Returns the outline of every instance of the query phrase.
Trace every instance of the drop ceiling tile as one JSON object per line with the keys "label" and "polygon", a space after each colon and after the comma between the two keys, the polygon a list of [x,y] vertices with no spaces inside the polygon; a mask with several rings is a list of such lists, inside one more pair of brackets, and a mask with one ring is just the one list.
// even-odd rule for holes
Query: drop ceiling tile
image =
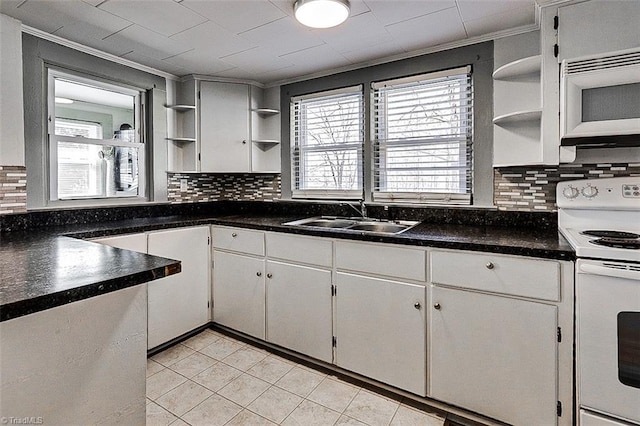
{"label": "drop ceiling tile", "polygon": [[65,12],[62,8],[59,8],[60,4],[41,0],[33,0],[25,2],[21,1],[8,1],[2,0],[0,3],[0,12],[19,20],[24,24],[41,30],[47,32],[53,32],[71,21],[70,14]]}
{"label": "drop ceiling tile", "polygon": [[[385,0],[365,0],[369,8],[382,24],[389,25],[397,23],[457,6],[455,0],[397,0],[393,1]],[[478,0],[474,0],[479,4]]]}
{"label": "drop ceiling tile", "polygon": [[321,30],[313,30],[313,33],[339,52],[352,51],[358,49],[363,49],[393,41],[391,36],[371,12],[367,12],[351,18],[343,24],[337,27]]}
{"label": "drop ceiling tile", "polygon": [[285,59],[297,67],[300,72],[306,73],[341,67],[350,64],[350,61],[338,52],[327,45],[323,45],[280,56]]}
{"label": "drop ceiling tile", "polygon": [[170,37],[170,39],[197,49],[206,49],[212,55],[217,58],[257,47],[257,44],[236,35],[222,27],[214,23],[209,21],[179,33]]}
{"label": "drop ceiling tile", "polygon": [[234,65],[218,59],[208,51],[205,49],[199,48],[162,60],[165,62],[188,69],[192,73],[210,75],[218,75],[219,72],[230,70],[235,68]]}
{"label": "drop ceiling tile", "polygon": [[168,36],[178,33],[206,21],[206,19],[191,10],[172,0],[135,1],[127,0],[110,0],[98,6],[99,8],[114,14],[160,34]]}
{"label": "drop ceiling tile", "polygon": [[81,1],[67,1],[65,2],[52,2],[52,4],[57,4],[57,7],[67,11],[73,10],[73,15],[70,15],[68,19],[63,26],[53,34],[85,44],[90,45],[95,40],[100,40],[131,25],[131,22],[121,18]]}
{"label": "drop ceiling tile", "polygon": [[93,6],[97,6],[105,1],[106,0],[81,0]]}
{"label": "drop ceiling tile", "polygon": [[163,36],[152,31],[137,25],[132,25],[117,33],[111,35],[102,40],[96,41],[96,47],[109,52],[118,51],[125,51],[119,54],[133,51],[146,57],[161,60],[192,49],[187,45]]}
{"label": "drop ceiling tile", "polygon": [[534,0],[484,0],[480,1],[476,0],[457,0],[458,7],[461,16],[464,22],[481,18],[509,11],[515,9],[525,8],[528,10],[534,6]]}
{"label": "drop ceiling tile", "polygon": [[471,37],[516,27],[535,23],[535,7],[531,5],[529,6],[510,10],[506,12],[488,16],[483,18],[466,21],[464,25],[469,36]]}
{"label": "drop ceiling tile", "polygon": [[179,76],[187,75],[193,73],[184,67],[146,56],[144,54],[137,52],[133,52],[123,55],[122,57],[138,63]]}
{"label": "drop ceiling tile", "polygon": [[324,44],[322,40],[309,29],[300,24],[292,18],[286,17],[257,28],[244,32],[240,36],[260,46],[263,50],[267,50],[272,54],[276,56],[285,54]]}
{"label": "drop ceiling tile", "polygon": [[342,55],[354,63],[362,63],[374,61],[395,55],[405,53],[405,51],[396,41],[390,41],[392,42],[383,43],[371,46],[367,48],[358,49],[346,52],[341,52]]}
{"label": "drop ceiling tile", "polygon": [[237,34],[273,21],[286,16],[286,14],[276,6],[267,0],[247,0],[243,1],[233,0],[220,0],[216,1],[196,0],[184,0],[181,4],[230,31]]}
{"label": "drop ceiling tile", "polygon": [[278,57],[271,52],[260,47],[258,47],[245,51],[219,58],[237,67],[251,71],[262,72],[271,71],[293,65],[291,62],[283,58]]}
{"label": "drop ceiling tile", "polygon": [[453,41],[465,39],[466,35],[465,30],[458,14],[457,8],[454,7],[449,9],[443,10],[399,23],[386,26],[385,28],[402,47],[407,51],[417,50]]}

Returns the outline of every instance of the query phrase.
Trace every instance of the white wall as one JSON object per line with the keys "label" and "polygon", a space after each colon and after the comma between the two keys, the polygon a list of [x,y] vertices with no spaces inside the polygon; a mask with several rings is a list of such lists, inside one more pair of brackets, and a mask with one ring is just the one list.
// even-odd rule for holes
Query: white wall
{"label": "white wall", "polygon": [[25,166],[23,103],[22,50],[21,22],[0,13],[0,165]]}

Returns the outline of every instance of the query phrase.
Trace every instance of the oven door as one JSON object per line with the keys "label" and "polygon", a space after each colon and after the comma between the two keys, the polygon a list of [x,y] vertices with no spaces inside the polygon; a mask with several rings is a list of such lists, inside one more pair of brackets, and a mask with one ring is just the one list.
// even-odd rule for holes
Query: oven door
{"label": "oven door", "polygon": [[604,413],[633,422],[640,422],[640,265],[628,263],[584,260],[580,259],[577,263],[576,285],[578,325],[578,343],[577,354],[579,389],[579,403],[581,407]]}

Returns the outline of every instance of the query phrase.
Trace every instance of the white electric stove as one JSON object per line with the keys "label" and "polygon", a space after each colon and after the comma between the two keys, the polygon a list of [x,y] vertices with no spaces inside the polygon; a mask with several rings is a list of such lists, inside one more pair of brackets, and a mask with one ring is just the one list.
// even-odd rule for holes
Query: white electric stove
{"label": "white electric stove", "polygon": [[576,251],[577,259],[575,269],[576,301],[576,362],[578,426],[640,425],[640,177],[625,177],[561,182],[557,187],[558,222],[560,231]]}

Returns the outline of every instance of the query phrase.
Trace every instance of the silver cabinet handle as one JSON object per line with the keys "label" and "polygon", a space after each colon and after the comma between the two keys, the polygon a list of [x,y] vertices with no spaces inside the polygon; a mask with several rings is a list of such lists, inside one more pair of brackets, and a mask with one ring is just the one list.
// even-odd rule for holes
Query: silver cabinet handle
{"label": "silver cabinet handle", "polygon": [[267,276],[267,278],[270,278],[268,279],[272,278],[272,274],[270,273],[268,273]]}
{"label": "silver cabinet handle", "polygon": [[418,302],[417,301],[414,305],[414,308],[419,310],[420,308],[421,310],[421,304]]}
{"label": "silver cabinet handle", "polygon": [[233,232],[235,233],[232,233],[232,237],[234,238],[237,237],[237,233]]}
{"label": "silver cabinet handle", "polygon": [[255,274],[259,277],[262,276],[262,272],[258,272]]}
{"label": "silver cabinet handle", "polygon": [[486,266],[486,268],[490,270],[494,269],[495,265],[491,262],[487,262],[485,266]]}
{"label": "silver cabinet handle", "polygon": [[438,303],[436,303],[433,305],[436,310],[440,310],[441,309],[441,305]]}

